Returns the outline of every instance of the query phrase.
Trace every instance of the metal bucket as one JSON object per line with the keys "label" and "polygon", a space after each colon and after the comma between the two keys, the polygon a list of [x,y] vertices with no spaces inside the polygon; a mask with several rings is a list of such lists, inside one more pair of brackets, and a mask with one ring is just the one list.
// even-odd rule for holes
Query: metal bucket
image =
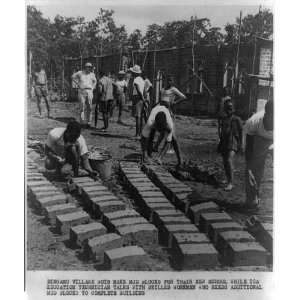
{"label": "metal bucket", "polygon": [[100,150],[96,149],[92,152],[90,152],[89,158],[90,164],[92,168],[93,169],[99,172],[99,175],[101,179],[106,180],[110,178],[112,174],[112,158],[110,154],[106,152],[107,151],[103,152]]}

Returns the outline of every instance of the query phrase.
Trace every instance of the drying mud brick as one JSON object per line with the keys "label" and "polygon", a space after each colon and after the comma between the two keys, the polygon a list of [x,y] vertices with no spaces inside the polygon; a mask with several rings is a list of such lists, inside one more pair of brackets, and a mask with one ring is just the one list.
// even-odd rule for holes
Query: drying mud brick
{"label": "drying mud brick", "polygon": [[110,200],[106,201],[101,201],[93,202],[93,212],[94,212],[96,217],[101,218],[103,213],[113,212],[116,211],[120,210],[124,210],[126,206],[125,205],[124,203],[118,200]]}
{"label": "drying mud brick", "polygon": [[101,265],[104,261],[104,251],[122,247],[123,245],[123,238],[119,235],[115,233],[109,233],[99,236],[98,236],[88,239],[84,246],[85,253],[91,258],[98,261]]}
{"label": "drying mud brick", "polygon": [[169,225],[174,224],[172,225],[179,224],[177,225],[184,224],[191,224],[190,220],[184,216],[179,216],[181,217],[175,216],[177,217],[169,216],[161,216],[160,218],[161,222],[162,223],[158,225],[158,227],[163,226],[163,224]]}
{"label": "drying mud brick", "polygon": [[100,223],[94,222],[95,223],[90,223],[71,227],[70,232],[70,241],[75,244],[76,244],[81,247],[83,246],[85,241],[88,239],[106,234],[107,230],[105,226]]}
{"label": "drying mud brick", "polygon": [[174,233],[197,233],[199,232],[198,228],[194,225],[192,224],[166,224],[161,228],[160,235],[160,239],[163,243],[163,244],[167,243],[169,248],[171,247]]}
{"label": "drying mud brick", "polygon": [[174,233],[173,236],[171,248],[175,250],[177,250],[180,244],[195,244],[206,243],[210,243],[210,242],[207,236],[203,233]]}
{"label": "drying mud brick", "polygon": [[40,207],[44,209],[45,207],[50,206],[61,204],[65,204],[69,202],[69,197],[64,194],[60,193],[58,193],[56,194],[48,195],[50,194],[39,195],[36,197],[36,201],[37,201]]}
{"label": "drying mud brick", "polygon": [[209,228],[209,224],[213,223],[222,222],[231,222],[233,221],[231,217],[226,213],[222,212],[219,212],[215,213],[202,213],[200,214],[199,223],[200,229],[207,233],[208,233]]}
{"label": "drying mud brick", "polygon": [[148,203],[147,201],[146,205],[151,211],[162,210],[170,209],[174,209],[174,206],[168,202],[161,202],[155,203],[157,202]]}
{"label": "drying mud brick", "polygon": [[141,217],[134,217],[130,218],[123,218],[119,219],[111,220],[111,223],[116,230],[117,230],[121,227],[132,225],[141,224],[149,224],[149,223],[145,218]]}
{"label": "drying mud brick", "polygon": [[183,217],[184,215],[183,213],[177,210],[173,209],[169,209],[167,210],[158,210],[154,212],[153,213],[151,216],[150,222],[155,224],[156,226],[160,224],[161,222],[161,217],[167,217],[165,216],[172,217]]}
{"label": "drying mud brick", "polygon": [[124,247],[110,250],[106,250],[104,254],[104,263],[105,269],[117,270],[124,269],[140,270],[144,264],[144,263],[147,258],[147,256],[143,249],[137,246],[126,246],[128,247]]}
{"label": "drying mud brick", "polygon": [[147,191],[139,193],[143,198],[151,198],[160,197],[164,197],[163,193],[159,191],[151,192],[153,191]]}
{"label": "drying mud brick", "polygon": [[96,182],[98,181],[94,181],[92,178],[88,177],[76,177],[78,178],[73,178],[72,181],[76,184],[78,184],[88,182]]}
{"label": "drying mud brick", "polygon": [[130,179],[130,183],[134,185],[135,183],[148,182],[149,182],[149,181],[148,177],[144,176],[146,177],[134,178],[135,179]]}
{"label": "drying mud brick", "polygon": [[69,233],[70,228],[77,225],[89,223],[90,219],[89,215],[85,212],[83,211],[79,211],[81,212],[76,212],[62,215],[58,215],[56,218],[56,225],[57,229],[61,234],[65,234]]}
{"label": "drying mud brick", "polygon": [[122,210],[109,213],[105,213],[105,218],[109,219],[110,220],[120,219],[125,218],[138,217],[140,216],[135,210],[131,209],[124,209],[126,210]]}
{"label": "drying mud brick", "polygon": [[58,215],[62,215],[67,213],[71,213],[79,210],[81,208],[76,207],[76,205],[72,203],[67,203],[63,204],[59,204],[45,207],[45,211],[48,222],[53,226],[55,225],[56,221],[56,216]]}
{"label": "drying mud brick", "polygon": [[249,228],[251,229],[250,232],[255,236],[256,240],[272,254],[273,252],[273,224],[271,223],[265,223],[257,222],[254,228]]}
{"label": "drying mud brick", "polygon": [[189,218],[191,218],[192,222],[196,224],[197,225],[199,225],[200,215],[201,213],[205,213],[218,212],[219,210],[219,206],[213,202],[204,202],[206,203],[197,204],[189,207],[188,214]]}
{"label": "drying mud brick", "polygon": [[98,184],[94,184],[96,185],[85,187],[81,187],[83,186],[79,185],[79,188],[82,188],[85,193],[95,192],[99,192],[101,195],[101,192],[109,190],[106,187]]}
{"label": "drying mud brick", "polygon": [[218,223],[213,223],[209,224],[208,233],[208,235],[214,244],[217,244],[218,236],[219,233],[227,231],[242,231],[243,229],[243,227],[239,224],[235,222],[216,222]]}
{"label": "drying mud brick", "polygon": [[111,193],[110,193],[106,195],[90,195],[90,197],[89,197],[92,202],[99,202],[114,201],[119,199],[114,195]]}
{"label": "drying mud brick", "polygon": [[148,204],[149,203],[169,203],[170,205],[170,201],[168,200],[164,197],[159,197],[157,198],[146,198],[145,197],[144,202]]}
{"label": "drying mud brick", "polygon": [[226,252],[226,248],[229,242],[240,242],[238,243],[247,242],[255,242],[255,238],[252,235],[245,231],[226,231],[222,232],[219,232],[218,235],[216,247],[221,253],[225,253]]}
{"label": "drying mud brick", "polygon": [[199,269],[215,267],[218,263],[218,253],[212,244],[180,244],[178,248],[178,255],[175,256],[178,265],[180,269],[187,270],[199,270]]}
{"label": "drying mud brick", "polygon": [[136,225],[131,225],[118,228],[118,232],[124,239],[124,244],[126,245],[137,244],[146,245],[157,244],[158,242],[158,236],[157,229],[151,224],[140,224]]}
{"label": "drying mud brick", "polygon": [[246,242],[242,243],[236,242],[232,242],[227,245],[224,255],[224,259],[225,263],[234,266],[265,266],[267,263],[268,254],[266,250],[262,246],[255,242]]}
{"label": "drying mud brick", "polygon": [[49,185],[49,181],[45,179],[36,180],[34,181],[30,179],[27,180],[27,184],[30,188],[34,187],[45,186]]}
{"label": "drying mud brick", "polygon": [[47,184],[49,185],[43,186],[37,186],[29,187],[33,193],[46,192],[51,191],[52,193],[55,192],[60,191],[57,188],[50,183]]}

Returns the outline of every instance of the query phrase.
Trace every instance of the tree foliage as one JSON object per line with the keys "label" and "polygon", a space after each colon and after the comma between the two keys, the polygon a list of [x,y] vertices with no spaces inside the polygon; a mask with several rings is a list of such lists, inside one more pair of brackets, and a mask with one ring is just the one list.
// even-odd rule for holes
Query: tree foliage
{"label": "tree foliage", "polygon": [[[28,49],[32,52],[35,62],[46,62],[55,65],[56,70],[59,71],[62,65],[63,57],[70,57],[89,56],[113,53],[121,50],[130,48],[134,50],[145,49],[156,49],[191,46],[194,41],[194,45],[200,45],[211,44],[218,45],[224,43],[235,43],[237,40],[239,19],[233,24],[227,24],[223,32],[221,28],[212,26],[208,18],[192,18],[189,20],[179,20],[170,22],[166,22],[162,25],[156,24],[149,25],[144,35],[139,29],[134,30],[129,36],[124,25],[118,26],[114,19],[114,11],[107,9],[100,9],[96,17],[92,20],[86,21],[84,17],[65,17],[58,15],[52,21],[43,17],[42,13],[33,6],[27,6],[27,43]],[[270,38],[273,33],[273,14],[268,10],[263,10],[255,15],[247,15],[242,19],[241,34],[241,42],[251,42],[256,35],[266,38]]]}

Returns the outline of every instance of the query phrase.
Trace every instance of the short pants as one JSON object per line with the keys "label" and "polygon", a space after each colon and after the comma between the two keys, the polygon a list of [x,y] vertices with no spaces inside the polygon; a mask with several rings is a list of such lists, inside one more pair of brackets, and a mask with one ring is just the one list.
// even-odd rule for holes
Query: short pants
{"label": "short pants", "polygon": [[99,110],[103,113],[109,113],[114,104],[114,100],[112,98],[111,100],[103,101],[103,100],[99,102]]}
{"label": "short pants", "polygon": [[36,85],[35,88],[35,92],[36,96],[40,98],[43,97],[47,97],[47,89],[46,85]]}
{"label": "short pants", "polygon": [[132,99],[132,116],[135,117],[141,117],[142,115],[143,107],[144,103],[143,105],[143,100],[140,99],[140,96],[136,95],[134,95]]}

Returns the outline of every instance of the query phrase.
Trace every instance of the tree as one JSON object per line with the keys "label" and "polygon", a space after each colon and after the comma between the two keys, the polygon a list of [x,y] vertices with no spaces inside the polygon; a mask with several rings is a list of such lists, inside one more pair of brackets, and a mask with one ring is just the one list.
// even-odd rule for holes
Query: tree
{"label": "tree", "polygon": [[[241,26],[241,42],[246,43],[252,42],[255,36],[257,36],[268,39],[272,37],[273,33],[273,13],[267,9],[263,9],[265,10],[260,10],[257,14],[253,15],[249,14],[242,19]],[[231,24],[227,23],[225,27],[226,34],[225,37],[225,43],[231,44],[236,42],[238,38],[239,17],[237,18],[235,24]]]}
{"label": "tree", "polygon": [[139,29],[135,29],[130,35],[128,39],[128,44],[131,45],[133,50],[138,50],[142,48],[143,46],[143,37],[141,31]]}

